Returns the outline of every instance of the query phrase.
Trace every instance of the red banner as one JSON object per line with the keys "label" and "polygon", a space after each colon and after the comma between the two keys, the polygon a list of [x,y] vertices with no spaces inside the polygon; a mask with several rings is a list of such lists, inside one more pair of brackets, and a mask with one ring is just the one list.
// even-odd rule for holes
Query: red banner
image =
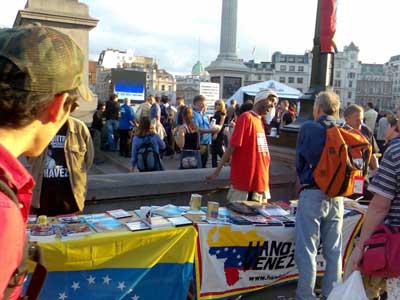
{"label": "red banner", "polygon": [[321,53],[335,53],[335,48],[334,37],[336,30],[336,16],[337,0],[321,0],[320,7],[320,45]]}

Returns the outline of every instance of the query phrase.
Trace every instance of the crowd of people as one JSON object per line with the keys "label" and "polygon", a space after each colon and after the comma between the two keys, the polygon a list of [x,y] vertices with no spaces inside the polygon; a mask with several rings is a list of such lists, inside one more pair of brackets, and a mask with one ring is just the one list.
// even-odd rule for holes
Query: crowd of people
{"label": "crowd of people", "polygon": [[[266,137],[297,120],[297,105],[279,97],[271,90],[260,90],[254,98],[239,106],[233,99],[227,109],[223,100],[216,100],[212,118],[206,114],[206,98],[198,94],[188,106],[183,98],[178,98],[174,107],[168,98],[149,96],[135,112],[127,98],[121,107],[115,94],[107,102],[98,104],[90,130],[80,121],[69,116],[78,106],[78,97],[90,102],[90,91],[82,82],[85,58],[81,50],[70,37],[54,29],[39,25],[30,26],[0,30],[0,215],[0,298],[5,299],[17,299],[21,293],[26,274],[24,250],[27,218],[30,213],[43,214],[51,216],[68,213],[78,213],[83,211],[87,181],[87,172],[93,162],[103,163],[102,150],[117,151],[124,157],[130,157],[132,171],[163,171],[163,157],[180,154],[180,169],[206,168],[210,153],[213,170],[206,179],[215,180],[226,163],[230,163],[230,187],[227,197],[232,202],[250,200],[266,203],[271,197],[269,181],[270,154]],[[341,110],[339,97],[330,90],[316,95],[313,110],[314,120],[307,121],[300,127],[296,149],[296,169],[299,185],[299,204],[296,216],[295,259],[299,274],[295,300],[316,300],[315,288],[317,272],[316,259],[320,245],[327,267],[322,282],[322,299],[327,299],[335,283],[342,280],[342,254],[343,196],[328,197],[316,183],[315,169],[319,162],[327,139],[326,131],[336,124]],[[360,163],[370,168],[363,178],[364,187],[355,197],[362,195],[368,208],[360,236],[354,248],[347,267],[351,270],[358,269],[365,243],[379,224],[385,223],[391,226],[400,226],[400,170],[398,160],[400,153],[400,111],[380,113],[376,112],[371,102],[365,112],[362,107],[353,104],[343,110],[342,127],[363,137],[371,145],[372,155]],[[386,289],[387,299],[395,300],[400,298],[400,278],[387,278],[386,285],[366,286],[370,299],[378,299]],[[30,174],[17,158],[26,156]]]}

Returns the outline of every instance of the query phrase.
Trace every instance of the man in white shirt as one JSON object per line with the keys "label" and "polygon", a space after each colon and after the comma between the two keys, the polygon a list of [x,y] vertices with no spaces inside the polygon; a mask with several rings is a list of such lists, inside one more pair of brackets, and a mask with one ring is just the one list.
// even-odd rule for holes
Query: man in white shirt
{"label": "man in white shirt", "polygon": [[374,110],[372,102],[368,102],[367,105],[367,109],[364,114],[364,122],[367,127],[374,133],[376,121],[377,119],[378,113]]}

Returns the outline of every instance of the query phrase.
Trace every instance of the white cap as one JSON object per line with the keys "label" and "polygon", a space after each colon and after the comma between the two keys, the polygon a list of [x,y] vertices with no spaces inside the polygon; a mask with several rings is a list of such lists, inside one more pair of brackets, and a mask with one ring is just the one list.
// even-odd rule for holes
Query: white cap
{"label": "white cap", "polygon": [[255,104],[260,101],[263,100],[267,99],[271,95],[276,97],[278,100],[278,97],[276,93],[272,90],[270,89],[266,89],[268,90],[262,90],[258,92],[257,93],[254,100],[254,104]]}

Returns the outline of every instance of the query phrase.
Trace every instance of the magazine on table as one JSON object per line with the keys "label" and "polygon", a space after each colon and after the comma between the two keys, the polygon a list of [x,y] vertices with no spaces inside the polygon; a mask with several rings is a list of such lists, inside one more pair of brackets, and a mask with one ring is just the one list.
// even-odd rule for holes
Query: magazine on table
{"label": "magazine on table", "polygon": [[164,206],[152,208],[152,212],[155,214],[165,217],[177,217],[181,216],[184,211],[184,210],[174,205],[169,204]]}
{"label": "magazine on table", "polygon": [[29,234],[29,239],[30,241],[43,242],[49,242],[53,241],[56,237],[56,233],[54,227],[51,225],[47,225],[35,224],[30,227]]}
{"label": "magazine on table", "polygon": [[66,214],[62,215],[57,215],[56,217],[59,222],[62,223],[66,224],[79,223],[81,222],[81,218],[74,214]]}
{"label": "magazine on table", "polygon": [[88,218],[85,218],[87,223],[91,228],[97,232],[118,231],[120,231],[127,230],[126,226],[121,222],[116,219],[113,218],[104,214],[103,215],[102,217],[98,216],[93,217],[92,219]]}
{"label": "magazine on table", "polygon": [[94,232],[91,228],[87,223],[83,222],[84,223],[56,224],[53,225],[55,229],[57,236],[61,239],[65,240],[82,238],[84,236],[94,233]]}

